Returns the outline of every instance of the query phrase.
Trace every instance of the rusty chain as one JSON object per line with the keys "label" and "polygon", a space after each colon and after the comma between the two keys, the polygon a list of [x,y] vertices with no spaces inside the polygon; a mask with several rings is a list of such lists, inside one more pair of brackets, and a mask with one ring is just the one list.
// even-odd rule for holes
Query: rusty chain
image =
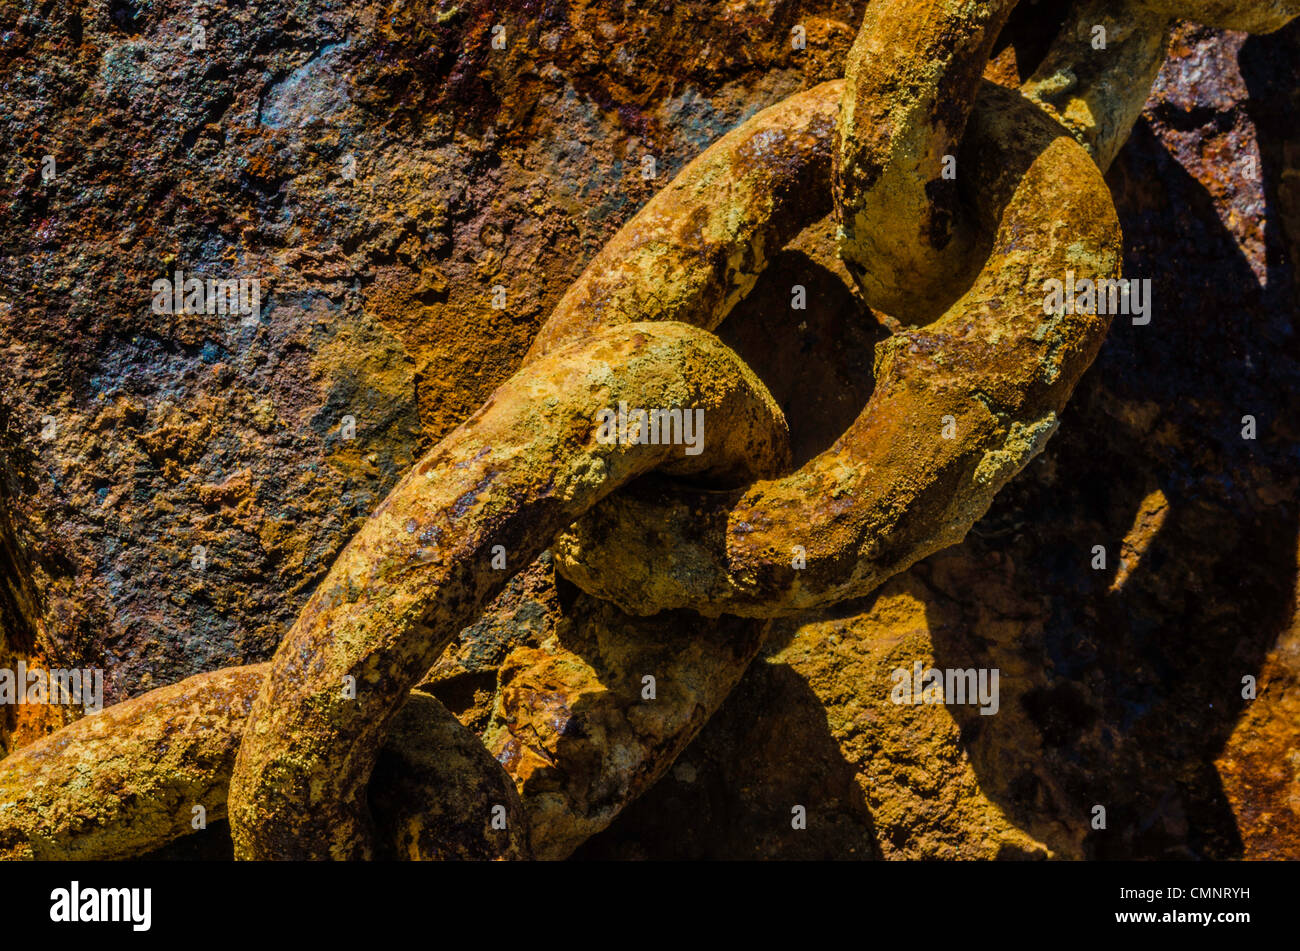
{"label": "rusty chain", "polygon": [[[1163,60],[1174,17],[1254,32],[1272,32],[1300,14],[1297,0],[1080,0],[1041,66],[1018,92],[982,80],[990,52],[1015,0],[873,0],[848,58],[845,81],[822,84],[763,111],[704,151],[617,233],[570,288],[537,336],[519,371],[406,475],[344,549],[269,663],[204,673],[82,719],[0,761],[0,858],[109,858],[139,854],[191,831],[188,803],[207,803],[211,820],[227,811],[240,858],[511,857],[548,853],[544,843],[529,842],[520,797],[484,748],[431,697],[411,691],[451,641],[525,564],[552,547],[559,571],[587,592],[635,615],[681,606],[709,616],[777,617],[863,595],[926,555],[961,540],[999,491],[1041,449],[1107,332],[1110,316],[1079,309],[1046,313],[1041,287],[1069,271],[1090,280],[1119,278],[1121,243],[1114,207],[1101,175],[1128,136]],[[840,253],[868,305],[905,325],[876,349],[876,386],[865,409],[832,447],[791,473],[785,417],[746,363],[710,333],[753,287],[770,256],[833,208],[840,224]],[[724,419],[698,456],[668,445],[598,441],[597,413],[620,403]],[[485,801],[503,802],[510,819],[498,833],[447,831]],[[1095,55],[1088,38],[1099,23],[1112,32],[1107,56]],[[490,568],[492,545],[510,550],[512,571]],[[672,759],[648,767],[643,789]]]}

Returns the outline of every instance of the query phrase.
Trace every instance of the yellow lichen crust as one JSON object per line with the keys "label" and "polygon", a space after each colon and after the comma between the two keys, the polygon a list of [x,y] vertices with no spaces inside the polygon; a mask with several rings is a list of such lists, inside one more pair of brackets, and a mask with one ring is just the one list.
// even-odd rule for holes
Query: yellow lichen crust
{"label": "yellow lichen crust", "polygon": [[1140,115],[1165,58],[1174,20],[1187,19],[1217,28],[1262,33],[1276,31],[1300,14],[1300,4],[1291,0],[1245,3],[1233,0],[1086,0],[1073,5],[1066,23],[1033,76],[1024,83],[1021,91],[1056,119],[1083,144],[1103,171],[1109,168]]}
{"label": "yellow lichen crust", "polygon": [[1108,169],[1140,115],[1164,58],[1170,35],[1170,16],[1139,4],[1117,3],[1113,0],[1090,0],[1077,5],[1034,75],[1021,87],[1024,94],[1055,118],[1080,141],[1103,170]]}
{"label": "yellow lichen crust", "polygon": [[[757,114],[703,152],[616,234],[559,302],[515,375],[403,477],[335,561],[269,664],[203,673],[75,722],[0,761],[0,858],[114,858],[138,855],[227,816],[239,858],[564,858],[658,778],[740,679],[770,626],[746,618],[792,617],[867,594],[920,559],[961,540],[1003,487],[1042,449],[1107,332],[1110,314],[1046,306],[1049,282],[1117,279],[1122,241],[1103,172],[1125,141],[1159,69],[1175,16],[1258,33],[1280,28],[1300,11],[1294,0],[1082,0],[1035,75],[1017,92],[980,81],[1012,0],[882,0],[869,4],[842,82],[822,83]],[[936,662],[923,595],[898,578],[854,626],[814,619],[766,661],[804,673],[897,855],[1082,855],[1078,838],[1049,827],[1020,830],[986,794],[999,764],[965,762],[957,717],[878,698],[870,717],[842,683],[880,681],[896,664]],[[709,334],[753,288],[772,256],[834,205],[840,254],[867,303],[889,314],[895,333],[875,348],[875,392],[835,444],[793,473],[782,411],[743,360]],[[451,639],[553,542],[557,568],[582,589],[548,637],[504,650],[478,739],[432,696],[413,690]],[[601,437],[600,413],[625,405],[705,414],[699,455],[678,444]],[[1219,765],[1231,797],[1259,785],[1289,789],[1263,752],[1237,735]],[[412,296],[375,284],[370,307],[409,331],[408,299],[444,293],[446,280],[427,274]],[[200,500],[252,513],[248,473],[198,487]],[[188,457],[209,424],[166,424],[143,444]],[[1295,816],[1256,816],[1249,847],[1270,855]],[[986,831],[977,853],[949,838],[940,819]],[[328,459],[338,472],[362,472],[373,460],[343,446]],[[322,367],[350,362],[352,350],[335,344],[313,352]],[[1164,494],[1153,493],[1133,537],[1164,516]],[[952,799],[932,809],[931,766],[945,774]],[[249,410],[259,428],[276,424],[276,406],[264,399]],[[283,530],[257,523],[268,545]]]}

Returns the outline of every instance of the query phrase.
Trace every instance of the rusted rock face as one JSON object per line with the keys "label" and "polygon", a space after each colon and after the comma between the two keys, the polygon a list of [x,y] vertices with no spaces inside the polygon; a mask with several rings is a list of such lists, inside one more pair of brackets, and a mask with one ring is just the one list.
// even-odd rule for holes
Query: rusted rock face
{"label": "rusted rock face", "polygon": [[[763,655],[696,742],[681,755],[666,778],[577,854],[589,858],[637,858],[966,859],[1078,857],[1078,850],[1052,849],[1038,837],[1054,830],[1046,808],[1024,819],[1007,813],[972,754],[970,743],[982,720],[1004,723],[1035,660],[1022,654],[1016,668],[1002,667],[998,713],[983,719],[974,707],[954,720],[952,709],[939,705],[902,705],[891,702],[895,670],[903,670],[910,683],[916,664],[947,667],[953,658],[935,647],[931,594],[911,572],[886,584],[867,609],[836,611],[806,622],[777,621]],[[1032,763],[1036,749],[1003,748],[1003,767]],[[963,666],[986,666],[1004,657],[988,650],[962,657]],[[796,809],[802,810],[804,828],[795,826]]]}
{"label": "rusted rock face", "polygon": [[1294,621],[1265,659],[1258,675],[1258,695],[1268,702],[1249,705],[1214,762],[1226,797],[1231,806],[1241,844],[1242,858],[1295,860],[1300,839],[1300,755],[1296,724],[1300,716],[1300,627]]}
{"label": "rusted rock face", "polygon": [[[614,230],[706,145],[760,108],[838,75],[853,32],[834,3],[812,3],[770,21],[760,4],[619,15],[599,5],[474,2],[454,5],[378,3],[321,9],[286,3],[192,7],[172,2],[94,8],[59,2],[38,12],[0,11],[0,69],[9,80],[6,129],[4,246],[18,250],[0,265],[5,483],[15,581],[3,641],[15,657],[102,664],[110,703],[198,672],[267,658],[347,539],[423,450],[465,418],[517,365],[543,318]],[[260,320],[247,328],[236,315],[154,314],[152,283],[180,270],[185,277],[261,279]],[[62,718],[25,726],[21,742],[63,722]],[[807,48],[794,51],[789,30],[803,24]],[[505,27],[505,49],[493,48],[494,25]],[[506,307],[493,307],[495,287],[504,288]],[[0,739],[18,726],[8,710]],[[205,569],[190,568],[202,546]]]}

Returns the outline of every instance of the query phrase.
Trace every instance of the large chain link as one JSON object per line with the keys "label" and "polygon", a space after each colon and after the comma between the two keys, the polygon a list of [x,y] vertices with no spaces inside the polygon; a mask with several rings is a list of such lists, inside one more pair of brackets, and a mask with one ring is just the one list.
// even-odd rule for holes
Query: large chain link
{"label": "large chain link", "polygon": [[[825,83],[763,111],[706,150],[621,229],[569,290],[538,335],[519,372],[403,478],[341,554],[268,664],[198,675],[73,724],[0,762],[0,856],[92,858],[134,854],[190,831],[182,803],[229,790],[229,818],[238,856],[267,858],[445,854],[448,771],[422,755],[418,724],[436,718],[411,690],[457,632],[502,590],[511,573],[492,569],[490,549],[503,544],[517,569],[554,544],[560,571],[588,592],[640,615],[680,606],[708,615],[777,616],[860,596],[934,550],[956,543],[1050,436],[1069,395],[1103,341],[1110,316],[1074,310],[1045,314],[1041,289],[1048,279],[1118,279],[1122,241],[1102,172],[1127,137],[1163,58],[1172,16],[1263,33],[1300,14],[1297,2],[1081,0],[1043,64],[1019,93],[980,81],[990,52],[1014,1],[874,0],[850,53],[844,82]],[[742,360],[709,333],[753,287],[770,256],[833,205],[841,225],[841,254],[868,304],[907,326],[877,347],[875,392],[859,417],[831,448],[791,474],[785,421],[774,400]],[[705,413],[711,436],[699,456],[674,446],[597,440],[598,412],[618,404]],[[1100,57],[1086,45],[1095,24],[1111,29],[1114,44]],[[486,845],[500,855],[525,854],[514,838]],[[404,766],[375,770],[385,754]],[[453,763],[472,772],[473,752]]]}

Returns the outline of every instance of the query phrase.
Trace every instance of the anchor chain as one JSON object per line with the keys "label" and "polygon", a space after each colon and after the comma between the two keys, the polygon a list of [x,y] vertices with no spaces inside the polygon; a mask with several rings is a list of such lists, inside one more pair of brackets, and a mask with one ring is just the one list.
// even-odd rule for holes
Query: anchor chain
{"label": "anchor chain", "polygon": [[[517,570],[551,547],[560,572],[588,593],[642,616],[680,606],[708,616],[779,617],[861,596],[930,553],[960,541],[1002,488],[1044,445],[1109,329],[1109,313],[1044,308],[1042,289],[1052,279],[1119,279],[1122,235],[1102,173],[1128,136],[1159,68],[1174,17],[1267,33],[1300,14],[1292,0],[1080,1],[1039,69],[1017,92],[981,79],[1013,0],[872,0],[848,58],[845,80],[821,84],[764,110],[704,151],[613,237],[559,302],[514,376],[401,480],[339,556],[269,663],[206,673],[146,694],[66,727],[0,762],[0,858],[121,857],[153,848],[190,831],[181,804],[202,795],[228,813],[239,858],[437,857],[457,852],[445,836],[447,778],[419,728],[438,719],[431,698],[411,692],[457,632],[476,617]],[[840,253],[866,304],[903,325],[875,350],[875,390],[861,414],[829,449],[791,473],[787,425],[775,401],[745,362],[710,333],[753,288],[772,254],[833,209],[841,228]],[[622,404],[685,413],[703,410],[711,434],[697,455],[663,443],[600,439],[600,412]],[[524,857],[529,846],[513,835],[461,854]],[[1096,24],[1111,29],[1113,55],[1095,56],[1087,40]],[[493,545],[510,549],[512,570],[490,568]],[[457,767],[473,771],[475,751],[462,750]]]}

